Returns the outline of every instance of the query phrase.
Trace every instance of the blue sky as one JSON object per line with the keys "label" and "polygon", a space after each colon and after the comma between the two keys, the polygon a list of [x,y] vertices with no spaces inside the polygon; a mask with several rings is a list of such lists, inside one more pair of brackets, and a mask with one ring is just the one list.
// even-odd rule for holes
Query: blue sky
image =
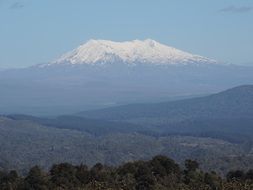
{"label": "blue sky", "polygon": [[95,39],[105,39],[119,41],[150,38],[174,47],[193,53],[209,57],[224,62],[253,65],[253,0],[0,0],[0,68],[5,68],[22,67],[50,61],[55,59],[63,53],[72,49],[92,38]]}

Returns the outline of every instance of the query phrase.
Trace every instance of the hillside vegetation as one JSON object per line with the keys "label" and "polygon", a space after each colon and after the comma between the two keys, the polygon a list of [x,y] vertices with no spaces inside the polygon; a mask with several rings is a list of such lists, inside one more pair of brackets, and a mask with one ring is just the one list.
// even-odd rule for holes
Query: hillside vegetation
{"label": "hillside vegetation", "polygon": [[[68,128],[67,121],[61,129],[60,125],[55,127],[43,125],[31,120],[18,120],[7,117],[1,117],[0,124],[0,167],[7,170],[16,169],[23,173],[34,165],[39,165],[44,169],[48,169],[52,164],[64,162],[68,162],[74,164],[78,164],[82,163],[91,166],[98,162],[109,165],[117,165],[129,161],[141,159],[149,159],[158,154],[163,154],[171,157],[181,163],[187,158],[196,159],[201,163],[205,170],[215,170],[221,173],[225,173],[230,169],[248,169],[253,167],[252,162],[252,155],[251,144],[246,142],[241,144],[233,143],[216,138],[180,135],[154,136],[143,132],[123,131],[119,132],[109,127],[104,128],[104,134],[99,131],[101,126],[89,123],[82,122],[78,125],[74,125]],[[85,126],[83,130],[79,130],[81,125]],[[84,130],[89,127],[89,130]]]}
{"label": "hillside vegetation", "polygon": [[98,162],[111,166],[118,165],[129,161],[149,159],[156,155],[160,154],[168,156],[175,160],[182,165],[185,159],[193,159],[198,161],[204,171],[214,170],[222,175],[233,169],[247,170],[253,167],[253,117],[253,85],[237,87],[214,95],[199,98],[154,104],[143,104],[123,106],[81,113],[77,115],[70,115],[46,118],[23,115],[10,115],[0,117],[0,168],[7,170],[16,169],[23,174],[34,165],[38,165],[47,171],[53,164],[67,162],[77,165],[81,163],[91,166]]}

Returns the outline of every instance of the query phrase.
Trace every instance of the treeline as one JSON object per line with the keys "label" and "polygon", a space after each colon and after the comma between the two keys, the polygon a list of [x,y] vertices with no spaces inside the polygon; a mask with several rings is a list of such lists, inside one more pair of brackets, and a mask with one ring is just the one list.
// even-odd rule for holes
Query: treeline
{"label": "treeline", "polygon": [[26,176],[19,176],[16,171],[0,172],[0,189],[3,190],[101,190],[99,189],[112,190],[253,190],[253,169],[245,172],[239,170],[235,171],[231,171],[223,178],[214,172],[205,172],[200,169],[198,162],[191,160],[185,160],[185,168],[181,168],[174,160],[164,156],[157,156],[149,161],[141,161],[129,162],[117,167],[111,167],[103,165],[99,163],[90,168],[82,164],[77,166],[67,163],[53,165],[48,172],[42,171],[39,166],[32,167]]}

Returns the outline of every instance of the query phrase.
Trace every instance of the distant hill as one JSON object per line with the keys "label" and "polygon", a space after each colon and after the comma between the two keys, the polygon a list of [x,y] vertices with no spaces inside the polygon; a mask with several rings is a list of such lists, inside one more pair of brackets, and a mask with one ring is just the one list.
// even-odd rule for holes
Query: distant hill
{"label": "distant hill", "polygon": [[92,118],[103,119],[118,121],[125,121],[141,125],[152,128],[155,133],[165,134],[169,133],[178,134],[191,134],[220,136],[226,136],[228,139],[230,135],[240,138],[240,135],[244,136],[242,139],[246,136],[249,138],[253,138],[253,85],[246,85],[237,87],[215,94],[208,96],[197,98],[175,101],[150,104],[136,104],[114,107],[110,108],[79,113],[78,115]]}
{"label": "distant hill", "polygon": [[215,94],[204,97],[175,101],[149,104],[135,104],[115,107],[92,111],[86,111],[79,114],[86,117],[95,118],[115,120],[119,120],[139,118],[143,118],[148,117],[148,118],[165,117],[173,119],[180,119],[205,118],[252,118],[253,112],[253,85],[245,85],[237,87]]}
{"label": "distant hill", "polygon": [[53,128],[66,129],[67,129],[84,132],[91,135],[98,136],[109,134],[118,133],[131,133],[145,130],[145,128],[139,125],[134,124],[125,122],[115,121],[111,121],[96,119],[92,119],[74,116],[69,115],[54,117],[56,118],[43,118],[26,115],[8,115],[7,117],[12,119],[16,121],[28,121],[45,126]]}

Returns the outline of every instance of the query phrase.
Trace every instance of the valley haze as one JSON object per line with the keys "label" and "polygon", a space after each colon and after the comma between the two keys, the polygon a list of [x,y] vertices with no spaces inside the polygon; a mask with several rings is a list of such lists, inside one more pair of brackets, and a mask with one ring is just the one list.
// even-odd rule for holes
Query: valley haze
{"label": "valley haze", "polygon": [[0,95],[0,112],[4,114],[13,113],[17,113],[39,115],[53,115],[77,113],[84,110],[104,108],[104,107],[134,103],[157,102],[162,101],[179,99],[203,95],[221,91],[235,86],[252,83],[253,79],[252,71],[253,67],[228,64],[221,63],[218,61],[198,55],[194,55],[160,43],[154,40],[149,39],[145,40],[137,40],[121,42],[115,42],[107,40],[90,40],[82,45],[51,62],[20,69],[1,70],[0,85],[2,92]]}

